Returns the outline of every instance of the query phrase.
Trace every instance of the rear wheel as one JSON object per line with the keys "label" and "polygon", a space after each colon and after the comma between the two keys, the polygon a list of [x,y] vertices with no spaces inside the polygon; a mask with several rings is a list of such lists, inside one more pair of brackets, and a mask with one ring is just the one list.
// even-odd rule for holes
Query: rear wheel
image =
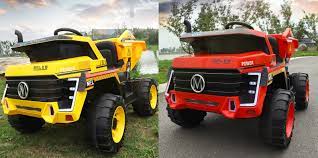
{"label": "rear wheel", "polygon": [[8,115],[8,120],[10,125],[18,131],[22,133],[33,133],[39,131],[45,123],[46,122],[42,119],[28,116],[22,115]]}
{"label": "rear wheel", "polygon": [[187,128],[192,128],[198,125],[203,121],[205,116],[206,116],[206,112],[202,111],[195,110],[191,109],[187,109],[175,110],[170,108],[168,104],[167,107],[168,116],[171,120],[171,121],[180,126]]}
{"label": "rear wheel", "polygon": [[298,110],[302,110],[307,109],[309,100],[309,79],[308,74],[302,73],[293,73],[295,74],[291,74],[291,80],[293,88],[293,90],[296,94],[295,93],[296,109]]}
{"label": "rear wheel", "polygon": [[141,79],[138,84],[136,88],[137,98],[138,96],[137,100],[133,103],[132,103],[134,111],[139,115],[142,116],[149,116],[154,115],[158,108],[158,94],[157,83],[155,80],[151,79]]}
{"label": "rear wheel", "polygon": [[95,104],[89,107],[89,125],[90,135],[95,146],[102,151],[109,152],[118,152],[122,145],[125,131],[126,121],[126,115],[125,108],[123,104],[123,100],[121,96],[119,96],[112,94],[105,94],[98,98]]}
{"label": "rear wheel", "polygon": [[285,148],[289,145],[292,137],[294,125],[295,113],[295,107],[294,96],[292,92],[288,90],[277,89],[272,96],[268,97],[260,120],[260,133],[265,142],[274,146]]}

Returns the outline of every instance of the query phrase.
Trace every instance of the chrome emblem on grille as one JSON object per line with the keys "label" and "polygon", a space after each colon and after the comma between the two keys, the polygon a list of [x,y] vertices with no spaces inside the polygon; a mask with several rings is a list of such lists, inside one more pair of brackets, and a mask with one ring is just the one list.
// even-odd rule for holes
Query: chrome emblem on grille
{"label": "chrome emblem on grille", "polygon": [[29,88],[26,82],[20,82],[18,85],[17,90],[18,94],[21,99],[26,99],[28,96],[29,92]]}
{"label": "chrome emblem on grille", "polygon": [[190,83],[192,90],[197,93],[200,93],[204,90],[205,86],[205,82],[204,78],[200,75],[198,74],[196,74],[192,76]]}

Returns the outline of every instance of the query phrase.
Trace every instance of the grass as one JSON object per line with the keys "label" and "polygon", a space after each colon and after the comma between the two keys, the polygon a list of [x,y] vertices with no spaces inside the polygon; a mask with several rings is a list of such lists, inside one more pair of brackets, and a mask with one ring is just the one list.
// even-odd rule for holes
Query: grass
{"label": "grass", "polygon": [[293,57],[310,56],[318,56],[318,51],[297,51]]}
{"label": "grass", "polygon": [[149,48],[146,48],[154,52],[158,51],[158,45],[148,45],[147,47]]}
{"label": "grass", "polygon": [[[158,114],[151,117],[140,117],[136,115],[130,106],[127,114],[128,120],[127,125],[126,136],[124,141],[124,145],[117,154],[107,154],[99,152],[93,147],[88,144],[86,134],[85,121],[83,120],[76,123],[66,125],[66,124],[51,125],[47,124],[44,127],[40,132],[32,134],[21,134],[10,127],[5,116],[1,117],[3,115],[1,106],[0,111],[0,157],[13,157],[22,158],[26,157],[30,158],[51,157],[75,157],[79,158],[83,157],[110,157],[121,158],[158,157]],[[4,87],[4,80],[0,79],[0,93],[1,97]]]}

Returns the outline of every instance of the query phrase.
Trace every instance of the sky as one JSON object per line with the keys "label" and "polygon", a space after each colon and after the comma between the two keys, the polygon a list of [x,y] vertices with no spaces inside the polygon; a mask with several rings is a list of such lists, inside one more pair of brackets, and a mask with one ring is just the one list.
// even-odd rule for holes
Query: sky
{"label": "sky", "polygon": [[[302,13],[305,11],[309,13],[317,13],[318,15],[318,0],[291,0],[292,4],[291,5],[293,13],[292,18],[293,21],[297,21],[298,19],[302,18],[304,14]],[[160,26],[159,29],[159,49],[173,47],[178,47],[180,44],[179,39],[162,26]],[[163,0],[159,0],[159,15],[160,23],[165,24],[165,20],[166,20],[170,13],[170,9],[171,3],[172,3],[177,0]],[[283,0],[264,0],[270,3],[271,7],[272,10],[277,13],[280,9],[280,5],[282,4]],[[239,7],[245,0],[233,0],[232,6],[235,8]],[[221,0],[200,0],[200,2],[223,1]],[[198,7],[194,12],[195,15],[199,12],[200,8]],[[183,2],[188,0],[178,0],[178,1],[183,1]]]}
{"label": "sky", "polygon": [[63,27],[68,27],[82,31],[90,31],[93,29],[111,29],[125,27],[131,28],[135,27],[142,28],[153,28],[158,29],[159,25],[158,0],[0,0],[0,40],[15,40],[14,30],[17,29],[23,33],[25,41],[48,36],[52,36],[55,29]]}

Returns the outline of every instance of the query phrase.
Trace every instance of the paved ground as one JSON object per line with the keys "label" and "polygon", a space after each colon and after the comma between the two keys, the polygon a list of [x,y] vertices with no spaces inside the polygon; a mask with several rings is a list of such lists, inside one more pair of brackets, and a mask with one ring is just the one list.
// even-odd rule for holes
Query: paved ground
{"label": "paved ground", "polygon": [[184,157],[204,158],[209,157],[237,157],[252,158],[256,157],[261,158],[277,158],[312,158],[317,157],[318,153],[318,99],[316,98],[318,95],[318,57],[312,57],[292,60],[289,68],[291,72],[305,72],[310,74],[310,104],[308,110],[303,112],[297,112],[293,139],[288,149],[284,150],[279,150],[270,146],[263,144],[257,133],[257,128],[258,124],[256,119],[238,120],[232,120],[226,119],[221,116],[214,114],[208,114],[203,123],[199,127],[192,129],[184,129],[172,123],[168,117],[165,109],[166,103],[162,93],[160,99],[159,126],[159,143],[160,157],[170,158],[175,157],[183,158]]}
{"label": "paved ground", "polygon": [[158,59],[161,60],[171,60],[177,57],[183,56],[188,54],[165,54],[163,55],[158,55]]}
{"label": "paved ground", "polygon": [[153,51],[148,50],[144,52],[143,53],[140,60],[139,64],[140,68],[140,73],[143,74],[157,74],[159,73],[158,62],[157,63],[155,55]]}

